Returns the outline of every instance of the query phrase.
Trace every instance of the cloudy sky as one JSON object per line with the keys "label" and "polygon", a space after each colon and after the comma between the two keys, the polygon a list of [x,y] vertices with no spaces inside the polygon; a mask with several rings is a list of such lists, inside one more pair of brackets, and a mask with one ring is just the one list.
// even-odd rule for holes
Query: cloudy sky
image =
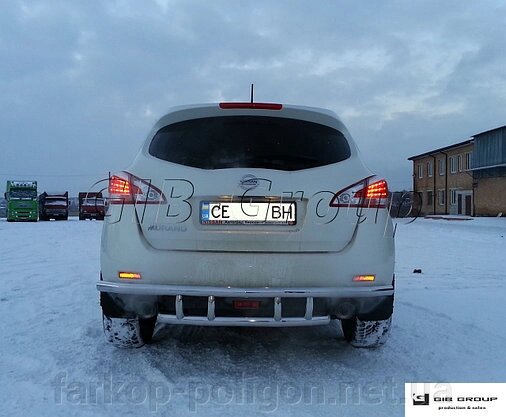
{"label": "cloudy sky", "polygon": [[411,170],[407,157],[469,138],[473,134],[506,124],[506,4],[505,0],[457,1],[426,0],[382,1],[294,1],[100,0],[0,0],[0,189],[3,193],[6,179],[38,179],[40,190],[69,190],[74,194],[104,176],[129,164],[153,123],[173,105],[249,99],[249,84],[255,83],[255,100],[326,107],[338,113],[354,136],[369,167],[389,180],[392,189],[410,188]]}

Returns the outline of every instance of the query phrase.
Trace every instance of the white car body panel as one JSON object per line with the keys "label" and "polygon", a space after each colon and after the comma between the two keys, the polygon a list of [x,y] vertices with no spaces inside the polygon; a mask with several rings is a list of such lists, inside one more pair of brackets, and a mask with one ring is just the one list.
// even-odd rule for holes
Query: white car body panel
{"label": "white car body panel", "polygon": [[[142,280],[132,280],[128,283],[132,285],[139,283],[244,287],[254,287],[349,286],[372,285],[367,282],[352,282],[353,276],[372,273],[376,275],[375,285],[392,284],[394,253],[394,245],[391,222],[385,218],[375,221],[374,210],[370,208],[371,212],[364,222],[357,227],[356,235],[348,246],[340,252],[301,252],[279,253],[247,251],[242,252],[228,251],[182,250],[161,250],[153,248],[143,237],[139,230],[139,225],[134,221],[111,222],[112,217],[106,217],[102,239],[102,252],[101,263],[103,280],[113,282],[125,281],[118,278],[118,271],[134,271],[142,273]],[[129,207],[124,213],[124,217],[134,217],[133,208]],[[174,231],[174,240],[180,234]]]}

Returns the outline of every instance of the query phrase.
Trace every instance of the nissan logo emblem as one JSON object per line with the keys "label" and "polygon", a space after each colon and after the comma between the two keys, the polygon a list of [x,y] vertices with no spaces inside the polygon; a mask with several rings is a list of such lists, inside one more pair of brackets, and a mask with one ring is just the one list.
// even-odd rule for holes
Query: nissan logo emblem
{"label": "nissan logo emblem", "polygon": [[243,176],[239,182],[239,186],[243,189],[245,190],[249,190],[255,188],[259,185],[259,181],[257,177],[251,174],[246,174],[248,175]]}

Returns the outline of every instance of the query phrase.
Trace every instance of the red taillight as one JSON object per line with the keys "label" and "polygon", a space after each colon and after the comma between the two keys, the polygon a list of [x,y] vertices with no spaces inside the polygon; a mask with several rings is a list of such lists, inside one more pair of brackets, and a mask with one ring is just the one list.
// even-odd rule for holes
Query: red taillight
{"label": "red taillight", "polygon": [[122,178],[118,176],[111,176],[109,180],[109,193],[111,194],[125,196],[130,196],[131,194],[135,194],[139,191],[134,190],[134,186],[126,179]]}
{"label": "red taillight", "polygon": [[234,300],[233,304],[235,309],[258,309],[260,306],[260,301],[248,300]]}
{"label": "red taillight", "polygon": [[350,207],[373,208],[384,208],[387,206],[388,192],[388,187],[387,182],[383,179],[379,179],[376,177],[369,177],[345,189],[338,192],[331,201],[330,206],[333,207]]}
{"label": "red taillight", "polygon": [[386,180],[381,180],[368,185],[367,187],[360,190],[355,193],[355,197],[359,198],[372,199],[383,199],[388,197],[388,188]]}
{"label": "red taillight", "polygon": [[141,179],[129,173],[124,172],[120,174],[111,176],[109,180],[109,200],[110,204],[154,204],[161,203],[166,201],[162,192],[149,181]]}
{"label": "red taillight", "polygon": [[282,104],[274,103],[260,103],[238,102],[224,102],[219,104],[220,109],[252,109],[273,110],[282,110]]}

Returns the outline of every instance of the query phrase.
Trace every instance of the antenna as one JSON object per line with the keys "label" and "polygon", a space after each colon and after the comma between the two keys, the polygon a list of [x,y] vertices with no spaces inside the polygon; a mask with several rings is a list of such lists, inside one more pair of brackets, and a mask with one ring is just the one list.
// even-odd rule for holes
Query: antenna
{"label": "antenna", "polygon": [[254,103],[254,84],[251,84],[251,103]]}

